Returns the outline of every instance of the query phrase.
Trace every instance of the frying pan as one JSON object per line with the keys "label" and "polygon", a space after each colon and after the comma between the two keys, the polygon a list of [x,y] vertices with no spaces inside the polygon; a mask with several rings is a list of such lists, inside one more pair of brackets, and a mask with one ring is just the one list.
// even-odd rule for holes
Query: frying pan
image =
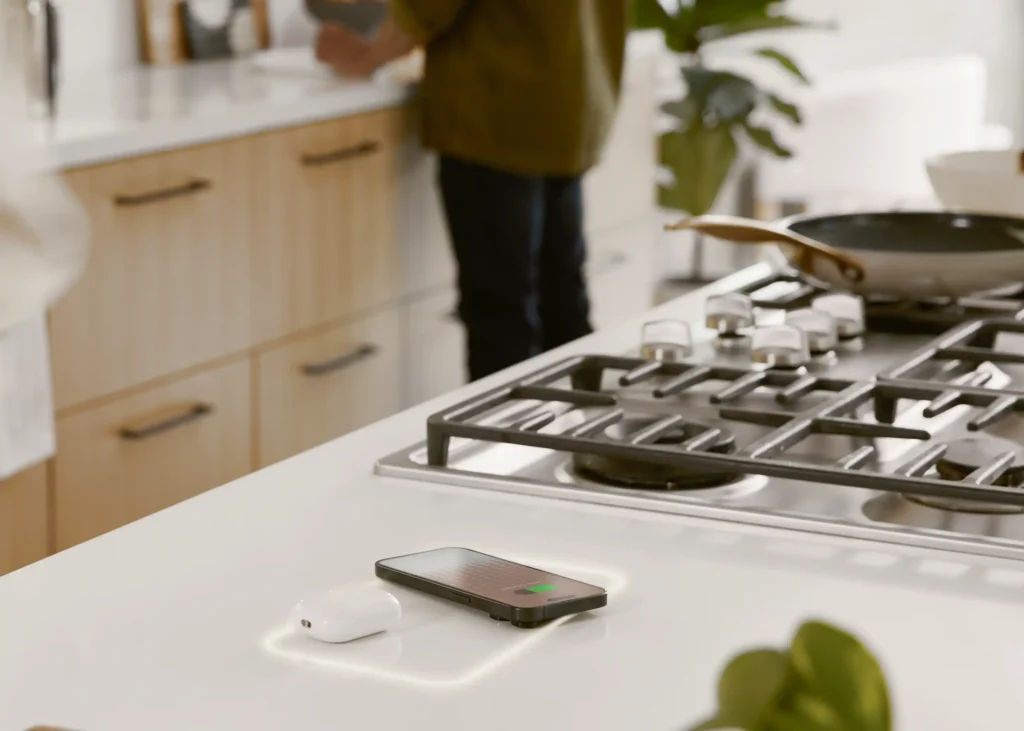
{"label": "frying pan", "polygon": [[777,243],[792,266],[834,286],[861,294],[916,299],[961,297],[1024,281],[1024,219],[989,215],[942,212],[906,212],[902,211],[821,216],[797,215],[774,223],[729,216],[710,215],[694,217],[666,227],[670,230],[691,230],[731,242],[752,244]]}

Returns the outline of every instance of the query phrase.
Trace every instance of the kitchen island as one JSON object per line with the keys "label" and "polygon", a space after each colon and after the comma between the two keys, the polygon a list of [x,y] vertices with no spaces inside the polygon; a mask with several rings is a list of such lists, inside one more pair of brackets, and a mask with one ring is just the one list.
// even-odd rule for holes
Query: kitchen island
{"label": "kitchen island", "polygon": [[[395,479],[374,475],[374,460],[423,439],[429,414],[570,354],[628,351],[636,346],[640,323],[653,318],[694,316],[708,291],[673,301],[650,313],[233,482],[0,579],[0,727],[13,730],[46,723],[86,731],[222,729],[522,729],[673,729],[698,720],[713,710],[716,675],[730,656],[753,645],[784,645],[801,620],[820,617],[859,634],[881,659],[892,685],[898,729],[1013,729],[1024,723],[1024,699],[1017,691],[1024,674],[1024,570],[1018,562]],[[608,608],[553,627],[520,631],[460,607],[399,592],[407,613],[398,631],[343,648],[300,642],[280,628],[291,607],[301,596],[336,585],[373,581],[374,560],[444,545],[463,545],[604,584],[611,592]],[[764,274],[756,267],[715,286],[723,291]]]}

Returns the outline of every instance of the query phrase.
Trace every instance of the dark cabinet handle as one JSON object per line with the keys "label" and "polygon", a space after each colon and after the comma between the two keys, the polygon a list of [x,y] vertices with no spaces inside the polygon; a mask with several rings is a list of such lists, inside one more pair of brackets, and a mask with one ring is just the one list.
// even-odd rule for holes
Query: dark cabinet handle
{"label": "dark cabinet handle", "polygon": [[195,421],[212,413],[214,409],[212,405],[204,403],[199,403],[189,406],[187,410],[161,421],[141,427],[124,427],[119,430],[119,435],[122,439],[130,441],[141,441],[158,435]]}
{"label": "dark cabinet handle", "polygon": [[317,377],[327,375],[345,369],[377,354],[379,348],[372,344],[364,344],[349,352],[320,363],[302,365],[302,371],[306,376]]}
{"label": "dark cabinet handle", "polygon": [[314,154],[305,154],[300,157],[301,165],[308,167],[320,167],[356,158],[368,156],[374,154],[380,150],[380,144],[375,141],[366,141],[356,145],[324,153]]}
{"label": "dark cabinet handle", "polygon": [[196,179],[179,186],[133,195],[116,195],[113,200],[115,205],[121,207],[135,207],[191,195],[206,191],[212,188],[212,184],[209,180],[201,179]]}

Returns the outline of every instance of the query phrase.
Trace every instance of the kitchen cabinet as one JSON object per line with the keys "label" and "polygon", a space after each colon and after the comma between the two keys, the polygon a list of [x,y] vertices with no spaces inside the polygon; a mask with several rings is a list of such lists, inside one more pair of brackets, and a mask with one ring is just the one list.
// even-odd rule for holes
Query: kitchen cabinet
{"label": "kitchen cabinet", "polygon": [[59,449],[55,462],[55,525],[57,550],[67,548],[247,474],[253,467],[251,449],[250,360],[243,359],[143,391],[58,419],[57,428]]}
{"label": "kitchen cabinet", "polygon": [[259,222],[253,237],[252,304],[253,324],[258,342],[263,342],[331,322],[352,313],[397,298],[399,277],[395,243],[396,161],[406,117],[404,110],[389,110],[256,136],[252,141],[254,173],[251,183],[252,214]]}
{"label": "kitchen cabinet", "polygon": [[407,406],[415,405],[453,390],[465,384],[466,376],[465,343],[464,330],[456,312],[458,297],[454,288],[449,286],[410,301],[404,309],[406,341],[409,367],[405,370]]}
{"label": "kitchen cabinet", "polygon": [[0,482],[0,575],[6,574],[43,558],[48,554],[49,544],[48,494],[47,484],[47,465],[40,464]]}
{"label": "kitchen cabinet", "polygon": [[50,323],[56,409],[62,410],[249,347],[249,254],[253,219],[248,197],[251,140],[242,139],[77,170],[67,174],[67,181],[89,211],[93,228],[93,250],[85,275],[52,310]]}
{"label": "kitchen cabinet", "polygon": [[266,466],[326,442],[398,411],[402,405],[402,366],[399,311],[393,308],[339,326],[321,334],[305,337],[261,353],[257,358],[259,463]]}

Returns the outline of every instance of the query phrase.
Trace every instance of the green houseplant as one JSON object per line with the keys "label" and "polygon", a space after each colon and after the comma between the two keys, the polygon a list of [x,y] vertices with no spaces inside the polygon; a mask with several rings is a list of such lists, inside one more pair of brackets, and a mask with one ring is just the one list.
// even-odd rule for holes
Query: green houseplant
{"label": "green houseplant", "polygon": [[[695,216],[705,214],[713,207],[728,176],[738,158],[740,140],[745,137],[756,146],[780,158],[792,157],[792,152],[777,141],[772,129],[763,122],[765,117],[773,114],[794,125],[802,122],[797,106],[738,74],[706,66],[705,49],[723,40],[761,31],[807,27],[815,25],[783,14],[784,0],[632,0],[633,25],[638,29],[659,29],[669,50],[679,55],[686,92],[684,98],[664,104],[662,108],[672,121],[672,128],[659,137],[660,162],[672,179],[658,187],[661,207]],[[809,81],[794,60],[780,50],[765,46],[752,51],[756,57],[779,66],[803,84]]]}
{"label": "green houseplant", "polygon": [[813,620],[804,624],[797,631],[788,648],[781,650],[772,648],[756,649],[735,657],[722,672],[718,686],[718,709],[715,716],[687,731],[712,731],[716,729],[741,729],[745,731],[892,731],[892,722],[889,693],[883,672],[877,660],[855,637],[833,626]]}

